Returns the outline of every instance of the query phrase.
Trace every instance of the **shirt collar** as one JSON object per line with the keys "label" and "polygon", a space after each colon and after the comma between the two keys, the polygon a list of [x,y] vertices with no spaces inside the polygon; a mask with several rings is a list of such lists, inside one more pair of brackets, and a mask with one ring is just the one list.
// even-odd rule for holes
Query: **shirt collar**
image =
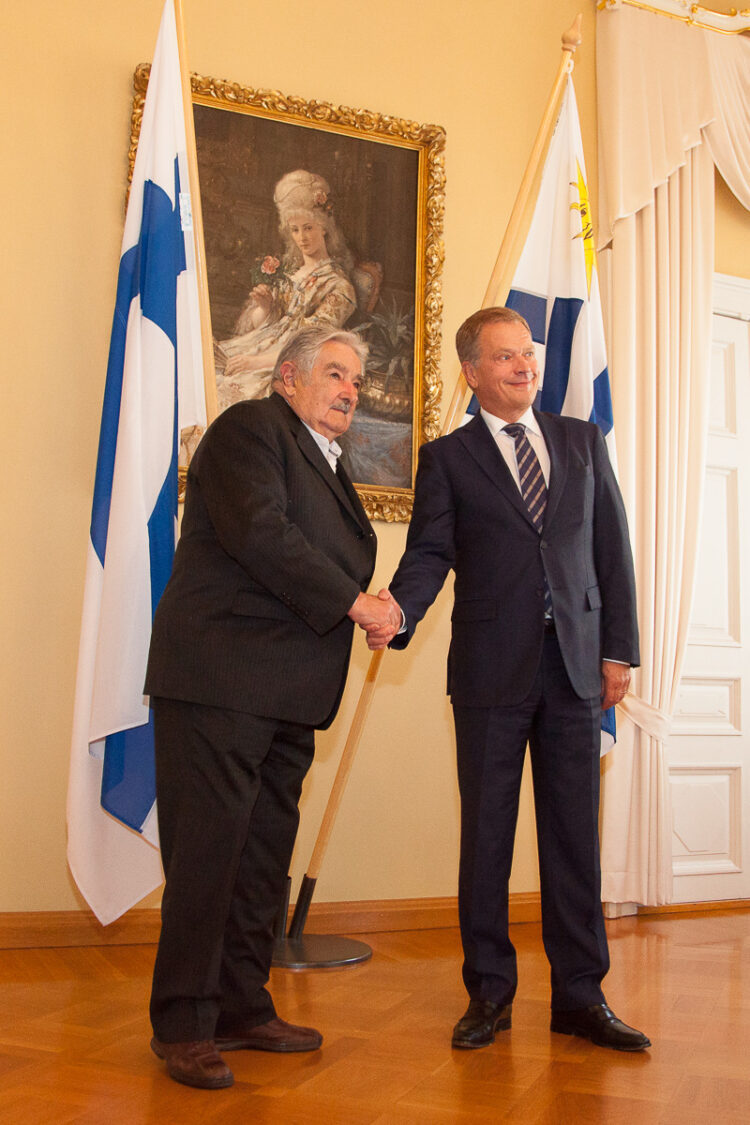
{"label": "shirt collar", "polygon": [[[506,420],[492,414],[481,407],[480,412],[492,435],[495,439],[505,426],[509,424]],[[541,436],[541,430],[532,408],[531,405],[527,410],[517,421],[536,434]]]}
{"label": "shirt collar", "polygon": [[336,463],[342,452],[341,448],[335,440],[331,441],[322,434],[310,427],[307,423],[303,422],[303,424],[316,442],[328,462],[335,471]]}

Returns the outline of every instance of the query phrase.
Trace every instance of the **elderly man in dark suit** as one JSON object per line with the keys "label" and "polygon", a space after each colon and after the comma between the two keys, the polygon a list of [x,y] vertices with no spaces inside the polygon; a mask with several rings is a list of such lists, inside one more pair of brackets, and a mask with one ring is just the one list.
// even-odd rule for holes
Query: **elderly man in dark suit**
{"label": "elderly man in dark suit", "polygon": [[278,1051],[315,1050],[322,1040],[315,1029],[292,1026],[278,1017],[266,986],[272,957],[274,917],[279,908],[298,823],[298,798],[314,753],[314,729],[328,727],[337,711],[345,683],[355,621],[365,629],[383,625],[397,613],[386,590],[378,598],[364,593],[375,565],[376,538],[353,487],[338,461],[337,439],[348,429],[356,406],[366,351],[357,335],[324,327],[304,329],[284,347],[277,360],[271,397],[230,406],[208,429],[190,464],[183,524],[171,578],[155,614],[146,685],[152,703],[155,728],[159,828],[166,882],[151,1001],[152,1047],[174,1080],[207,1089],[228,1086],[234,1080],[219,1051],[245,1048]]}
{"label": "elderly man in dark suit", "polygon": [[[595,424],[532,410],[540,379],[528,323],[513,310],[493,307],[474,314],[458,329],[457,346],[463,372],[482,409],[466,426],[421,448],[407,547],[390,588],[405,616],[405,626],[391,644],[404,648],[452,568],[456,573],[447,682],[455,717],[461,809],[459,907],[469,1008],[454,1029],[453,1046],[474,1049],[492,1043],[497,1030],[509,1028],[517,978],[515,952],[508,934],[508,889],[525,748],[530,745],[540,864],[544,946],[552,968],[551,1030],[586,1037],[599,1045],[635,1051],[650,1045],[646,1036],[617,1020],[605,1003],[600,983],[610,965],[601,906],[598,832],[600,711],[622,699],[639,656],[633,567],[623,504],[601,433]],[[391,636],[388,626],[369,635],[370,647],[381,647]]]}

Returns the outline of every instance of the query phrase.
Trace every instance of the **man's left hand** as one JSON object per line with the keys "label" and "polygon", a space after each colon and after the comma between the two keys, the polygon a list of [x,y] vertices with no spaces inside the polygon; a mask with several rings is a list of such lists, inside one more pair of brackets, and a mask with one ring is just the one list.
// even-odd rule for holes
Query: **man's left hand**
{"label": "man's left hand", "polygon": [[602,660],[602,697],[601,709],[605,710],[621,702],[628,690],[631,678],[631,669],[628,665],[606,660]]}

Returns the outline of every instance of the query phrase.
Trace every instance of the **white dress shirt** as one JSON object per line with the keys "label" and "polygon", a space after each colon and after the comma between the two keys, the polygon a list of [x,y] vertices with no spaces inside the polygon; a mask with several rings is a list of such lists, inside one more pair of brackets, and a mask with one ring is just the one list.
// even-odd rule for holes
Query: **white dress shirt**
{"label": "white dress shirt", "polygon": [[[494,439],[520,491],[520,478],[517,465],[515,439],[503,429],[509,423],[482,408],[480,412]],[[550,468],[550,457],[542,434],[532,408],[530,408],[516,421],[526,428],[526,435],[539,461],[546,484],[549,488]]]}
{"label": "white dress shirt", "polygon": [[334,473],[337,471],[337,462],[342,452],[341,448],[335,440],[331,441],[322,434],[310,427],[307,423],[303,422],[328,462]]}

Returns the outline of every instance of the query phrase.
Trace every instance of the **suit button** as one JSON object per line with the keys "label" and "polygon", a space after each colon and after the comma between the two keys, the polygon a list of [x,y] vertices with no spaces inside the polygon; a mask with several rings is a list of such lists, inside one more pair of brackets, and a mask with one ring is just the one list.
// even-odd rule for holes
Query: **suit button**
{"label": "suit button", "polygon": [[547,549],[548,545],[547,541],[543,540],[540,543],[540,547],[542,550]]}

